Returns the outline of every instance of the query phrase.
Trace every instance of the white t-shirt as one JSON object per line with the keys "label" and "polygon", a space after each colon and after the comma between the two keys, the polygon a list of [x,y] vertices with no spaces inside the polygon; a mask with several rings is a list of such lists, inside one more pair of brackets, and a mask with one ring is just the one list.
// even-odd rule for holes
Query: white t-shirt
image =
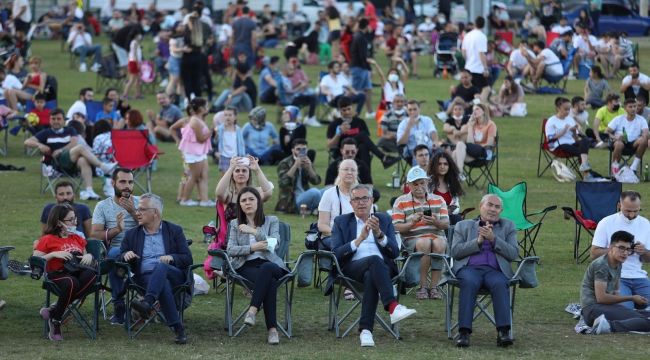
{"label": "white t-shirt", "polygon": [[395,96],[396,95],[400,94],[404,95],[404,86],[402,82],[398,81],[397,89],[393,89],[393,88],[389,82],[385,82],[383,89],[384,101],[392,103]]}
{"label": "white t-shirt", "polygon": [[222,136],[223,142],[223,149],[220,155],[227,158],[231,158],[237,155],[237,139],[236,132],[232,131],[224,130],[223,138]]}
{"label": "white t-shirt", "polygon": [[[639,78],[638,76],[639,82],[643,85],[647,85],[650,81],[650,77],[642,73],[639,73]],[[631,83],[633,78],[629,75],[628,75],[624,77],[622,81],[622,85],[627,85]],[[632,87],[635,94],[638,94],[640,87],[639,85],[633,85]]]}
{"label": "white t-shirt", "polygon": [[554,115],[547,120],[545,128],[545,132],[548,139],[555,139],[558,141],[550,141],[549,146],[551,150],[555,150],[559,145],[568,144],[574,144],[575,140],[572,135],[572,131],[568,131],[560,137],[556,139],[556,135],[560,133],[566,126],[572,127],[576,125],[575,120],[569,116],[565,117],[564,119],[560,119]]}
{"label": "white t-shirt", "polygon": [[466,34],[462,42],[462,49],[464,49],[466,58],[465,61],[465,69],[476,74],[482,74],[485,70],[480,58],[480,53],[487,53],[487,37],[483,32],[477,29],[475,29]]}
{"label": "white t-shirt", "polygon": [[7,74],[5,78],[2,83],[2,88],[5,89],[22,89],[22,84],[18,78],[15,75],[11,74]]}
{"label": "white t-shirt", "polygon": [[551,76],[559,76],[564,73],[562,64],[561,64],[560,60],[557,56],[551,49],[545,48],[540,52],[539,56],[543,56],[543,61],[545,65],[545,73]]}
{"label": "white t-shirt", "polygon": [[635,115],[635,117],[631,122],[627,118],[627,114],[623,115],[620,115],[616,117],[608,124],[608,128],[613,130],[615,135],[622,135],[624,128],[627,135],[627,142],[633,142],[641,136],[643,130],[648,128],[648,123],[643,117],[639,115]]}
{"label": "white t-shirt", "polygon": [[[599,222],[594,234],[592,245],[603,248],[608,248],[612,234],[617,231],[626,231],[635,236],[634,242],[641,242],[646,248],[650,248],[650,221],[640,215],[631,222],[619,212],[606,217]],[[628,256],[627,260],[622,264],[621,278],[627,279],[638,278],[647,278],[647,272],[643,270],[639,257],[637,253]]]}
{"label": "white t-shirt", "polygon": [[[516,49],[512,51],[510,55],[509,60],[513,65],[516,68],[522,70],[527,64],[528,66],[528,61],[522,54],[520,49],[516,47]],[[529,49],[526,50],[533,59],[536,57],[534,53]]]}
{"label": "white t-shirt", "polygon": [[341,74],[338,74],[335,78],[330,75],[332,74],[327,74],[321,79],[320,86],[328,88],[329,92],[332,95],[328,97],[328,101],[330,101],[338,96],[343,94],[345,90],[345,87],[350,87],[351,85],[347,78]]}
{"label": "white t-shirt", "polygon": [[585,131],[589,126],[589,114],[586,110],[579,114],[575,112],[573,108],[572,107],[569,113],[569,117],[571,117],[581,126],[583,131]]}
{"label": "white t-shirt", "polygon": [[588,36],[588,43],[582,36],[575,34],[572,40],[574,48],[578,49],[578,53],[584,54],[588,53],[590,50],[589,43],[594,47],[598,46],[598,40],[595,36],[591,35]]}
{"label": "white t-shirt", "polygon": [[562,34],[568,31],[572,31],[573,30],[571,26],[567,25],[563,26],[559,24],[556,24],[551,28],[551,32],[553,32],[561,35]]}
{"label": "white t-shirt", "polygon": [[80,35],[76,35],[80,32],[74,30],[70,32],[67,42],[69,44],[71,44],[71,50],[74,51],[78,48],[85,45],[92,45],[92,40],[91,36],[88,32],[84,32],[84,33]]}
{"label": "white t-shirt", "polygon": [[[340,198],[337,194],[337,190],[336,186],[333,187],[331,187],[324,192],[320,200],[318,207],[318,211],[321,212],[322,211],[330,213],[330,220],[329,224],[333,228],[334,218],[342,214],[347,214],[353,212],[350,202],[349,196],[345,194],[339,189]],[[342,212],[339,211],[341,208]]]}
{"label": "white t-shirt", "polygon": [[130,44],[130,47],[128,55],[128,61],[130,62],[134,61],[138,62],[142,61],[142,50],[140,44],[136,40],[132,40]]}
{"label": "white t-shirt", "polygon": [[18,14],[23,6],[27,7],[26,8],[25,11],[19,18],[21,21],[26,22],[31,22],[32,18],[31,10],[30,5],[27,0],[14,0],[13,3],[12,14]]}
{"label": "white t-shirt", "polygon": [[231,25],[229,24],[222,24],[218,26],[217,35],[218,37],[217,42],[220,43],[226,43],[233,35],[233,30]]}
{"label": "white t-shirt", "polygon": [[80,100],[76,100],[73,104],[68,111],[66,115],[67,120],[68,119],[72,119],[74,113],[80,113],[84,115],[85,116],[87,116],[86,106],[85,103]]}

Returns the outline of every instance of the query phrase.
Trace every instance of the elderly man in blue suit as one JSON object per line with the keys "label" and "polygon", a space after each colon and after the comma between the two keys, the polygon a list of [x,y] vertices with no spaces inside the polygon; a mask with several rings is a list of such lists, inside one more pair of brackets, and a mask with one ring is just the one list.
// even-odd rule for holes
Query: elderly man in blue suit
{"label": "elderly man in blue suit", "polygon": [[133,300],[132,305],[143,318],[149,318],[153,311],[154,302],[158,301],[168,326],[174,330],[176,344],[185,344],[187,340],[183,324],[180,320],[172,289],[186,281],[187,269],[193,264],[192,256],[182,229],[180,226],[162,220],[163,204],[161,198],[154,194],[148,193],[140,196],[139,203],[136,209],[136,216],[139,226],[131,229],[127,232],[121,246],[121,260],[130,263],[136,282],[146,288],[146,293],[143,300]]}
{"label": "elderly man in blue suit", "polygon": [[516,238],[516,229],[514,223],[509,220],[500,218],[503,207],[501,199],[497,195],[489,194],[482,198],[479,206],[480,212],[479,218],[471,220],[465,220],[456,224],[454,232],[451,253],[454,260],[453,270],[460,282],[459,307],[459,337],[456,343],[458,347],[469,347],[469,338],[472,331],[472,324],[475,305],[480,288],[485,288],[491,293],[497,331],[497,345],[504,347],[512,345],[513,341],[510,335],[511,322],[509,280],[514,275],[510,263],[518,258],[518,244]]}
{"label": "elderly man in blue suit", "polygon": [[353,213],[342,215],[335,218],[331,237],[332,247],[344,275],[364,284],[362,305],[359,326],[361,347],[374,346],[372,332],[377,305],[380,297],[386,311],[390,313],[391,324],[394,324],[415,314],[415,310],[406,308],[398,303],[394,294],[391,277],[397,274],[397,268],[394,260],[399,254],[399,249],[395,237],[395,232],[391,219],[388,215],[380,213],[371,214],[373,206],[372,185],[357,185],[352,188],[350,201],[353,209]]}

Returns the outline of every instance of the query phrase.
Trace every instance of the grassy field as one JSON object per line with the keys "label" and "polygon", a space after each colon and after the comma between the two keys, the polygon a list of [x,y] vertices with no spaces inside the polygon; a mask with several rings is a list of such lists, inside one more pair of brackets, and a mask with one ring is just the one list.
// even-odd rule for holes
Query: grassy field
{"label": "grassy field", "polygon": [[[266,332],[261,324],[232,339],[223,331],[224,295],[213,292],[197,298],[185,314],[190,342],[185,348],[173,345],[171,331],[158,324],[133,341],[128,340],[123,329],[101,321],[98,341],[89,341],[77,327],[71,324],[63,328],[65,342],[54,344],[41,337],[42,323],[37,313],[44,297],[40,282],[24,277],[11,276],[8,281],[0,282],[0,297],[9,303],[0,315],[0,358],[68,358],[78,356],[97,358],[162,358],[183,357],[196,359],[216,356],[222,358],[273,358],[302,359],[314,356],[321,358],[478,358],[641,358],[646,351],[647,338],[637,335],[584,336],[573,333],[575,322],[563,309],[569,302],[579,302],[579,287],[586,264],[576,265],[572,258],[573,223],[563,219],[560,210],[548,215],[537,242],[537,250],[542,259],[538,272],[541,285],[535,289],[519,291],[514,319],[516,334],[515,346],[505,349],[495,347],[495,330],[486,320],[476,321],[471,348],[459,350],[446,338],[442,301],[416,301],[412,295],[402,298],[405,304],[418,310],[417,316],[401,325],[402,341],[396,341],[378,327],[375,332],[376,349],[360,349],[356,333],[341,340],[327,330],[327,299],[312,287],[296,290],[294,308],[294,339],[281,338],[281,346],[266,346]],[[536,173],[541,118],[552,115],[554,96],[527,96],[529,116],[525,118],[496,118],[500,136],[499,185],[505,189],[523,180],[528,183],[528,210],[541,209],[549,205],[574,206],[574,184],[557,183],[549,173],[538,179]],[[0,244],[16,246],[10,257],[24,260],[30,255],[32,242],[40,233],[39,215],[43,206],[52,200],[49,193],[42,195],[38,192],[40,167],[38,157],[26,157],[22,150],[22,136],[9,138],[9,157],[0,158],[0,162],[27,167],[24,173],[0,172],[1,193]],[[215,216],[212,210],[199,208],[182,208],[174,202],[181,169],[180,154],[172,144],[161,144],[165,153],[154,176],[153,190],[167,201],[164,218],[183,226],[187,236],[197,240],[192,247],[195,263],[202,262],[206,254],[200,229]],[[59,81],[59,103],[65,109],[71,105],[81,87],[95,85],[95,74],[82,74],[68,67],[68,54],[61,53],[58,41],[44,42],[36,41],[33,47],[34,54],[44,58],[44,71],[56,75]],[[425,101],[422,113],[432,116],[437,110],[436,99],[444,99],[452,82],[433,78],[427,60],[422,60],[420,79],[408,81],[408,97]],[[292,225],[291,256],[294,260],[303,249],[303,233],[312,219],[302,219],[297,216],[282,215],[281,219]],[[318,151],[316,166],[322,175],[326,170],[325,127],[308,129],[310,146]],[[373,165],[373,176],[382,194],[379,208],[386,210],[390,198],[398,193],[386,187],[393,170],[383,170],[376,160]],[[607,173],[607,151],[597,150],[590,153],[591,163],[598,172]],[[463,207],[475,206],[483,193],[469,188],[462,202]],[[134,107],[142,111],[156,108],[154,95],[149,92],[145,100],[133,102]],[[582,93],[583,81],[569,81],[569,97]],[[624,187],[639,190],[645,198],[650,198],[647,183]],[[641,40],[641,59],[650,56],[649,41]],[[217,167],[211,166],[210,188],[214,189],[218,180]],[[273,183],[278,178],[275,169],[267,166],[265,172]],[[246,306],[238,290],[236,306]],[[265,208],[272,209],[277,199],[277,192]],[[313,80],[320,67],[308,67]],[[620,78],[609,82],[613,89],[618,87]],[[95,190],[101,190],[100,181],[95,180]],[[239,123],[244,123],[247,119],[242,115]],[[649,71],[641,61],[642,71]],[[277,114],[274,108],[268,114]],[[375,129],[374,121],[368,125]]]}

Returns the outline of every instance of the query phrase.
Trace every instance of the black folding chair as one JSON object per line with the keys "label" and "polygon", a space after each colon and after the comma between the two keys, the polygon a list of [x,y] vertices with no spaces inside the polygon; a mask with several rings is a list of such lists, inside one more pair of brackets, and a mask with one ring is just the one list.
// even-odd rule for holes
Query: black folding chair
{"label": "black folding chair", "polygon": [[[464,171],[466,175],[466,180],[468,185],[480,190],[484,188],[489,182],[498,186],[499,171],[498,146],[499,139],[497,135],[494,146],[487,148],[492,151],[492,155],[490,159],[475,159],[468,163],[464,164]],[[491,172],[494,170],[494,174]]]}

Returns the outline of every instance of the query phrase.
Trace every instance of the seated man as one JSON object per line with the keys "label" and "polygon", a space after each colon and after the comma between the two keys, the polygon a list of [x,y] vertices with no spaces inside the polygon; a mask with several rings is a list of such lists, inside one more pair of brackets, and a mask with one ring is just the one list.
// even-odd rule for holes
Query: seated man
{"label": "seated man", "polygon": [[244,140],[246,153],[259,159],[259,165],[273,165],[277,160],[278,154],[281,150],[278,133],[272,123],[266,121],[266,111],[264,107],[259,106],[252,109],[249,113],[249,122],[244,125],[242,129],[242,136]]}
{"label": "seated man", "polygon": [[79,93],[79,98],[73,104],[69,109],[65,116],[66,119],[72,119],[75,113],[80,113],[86,117],[87,117],[87,111],[85,103],[93,100],[94,94],[92,88],[86,87],[88,88],[82,88]]}
{"label": "seated man", "polygon": [[467,69],[462,69],[460,75],[460,83],[455,86],[451,86],[450,91],[450,96],[451,100],[448,102],[443,104],[448,115],[450,115],[452,109],[455,104],[462,104],[466,111],[471,111],[471,108],[475,99],[480,99],[481,89],[472,84],[472,75]]}
{"label": "seated man", "polygon": [[284,86],[277,86],[282,84],[282,76],[278,69],[279,64],[278,63],[280,59],[278,56],[272,56],[267,66],[260,72],[259,79],[259,98],[261,103],[268,104],[276,104],[278,101],[282,103],[284,100]]}
{"label": "seated man", "polygon": [[[551,151],[560,149],[574,156],[580,156],[580,163],[579,172],[588,172],[592,167],[589,163],[588,154],[591,141],[588,137],[581,135],[580,126],[569,116],[570,106],[570,102],[567,98],[559,97],[555,99],[556,114],[548,119],[545,126],[545,133],[548,140],[549,147]],[[590,177],[589,173],[586,178]]]}
{"label": "seated man", "polygon": [[414,151],[416,146],[422,144],[426,145],[432,152],[436,151],[439,145],[437,131],[431,117],[420,115],[420,107],[418,101],[414,100],[409,100],[407,104],[408,119],[404,119],[400,124],[397,133],[397,141],[398,145],[406,145],[402,156],[407,159],[411,159],[413,165],[415,164],[414,157]]}
{"label": "seated man", "polygon": [[606,105],[598,109],[595,115],[592,130],[593,134],[588,134],[593,136],[596,143],[595,148],[603,148],[607,147],[607,140],[609,137],[606,131],[609,123],[618,116],[625,114],[625,110],[621,108],[619,100],[620,99],[618,94],[610,93],[606,98]]}
{"label": "seated man", "polygon": [[93,125],[97,122],[101,120],[105,120],[109,122],[113,127],[117,127],[118,123],[121,118],[120,114],[115,108],[115,103],[111,98],[105,97],[102,101],[102,110],[96,114],[95,118],[91,119],[86,119],[88,120],[88,124]]}
{"label": "seated man", "polygon": [[524,76],[527,76],[530,80],[534,89],[538,87],[540,81],[544,76],[555,77],[559,77],[564,74],[564,70],[559,58],[552,50],[545,48],[545,45],[543,41],[537,41],[533,47],[533,51],[537,57],[532,57],[526,52],[522,52],[528,61],[528,65],[524,70]]}
{"label": "seated man", "polygon": [[378,300],[381,299],[384,309],[390,313],[391,324],[395,324],[415,314],[416,311],[399,304],[394,295],[391,277],[397,274],[397,267],[394,261],[399,255],[399,250],[395,237],[395,230],[389,216],[382,213],[371,214],[372,207],[372,186],[363,184],[352,187],[350,201],[354,212],[335,217],[331,239],[332,247],[344,275],[349,277],[363,284],[363,295],[359,325],[361,347],[374,346],[372,333]]}
{"label": "seated man", "polygon": [[647,100],[644,96],[639,96],[636,98],[637,102],[637,115],[638,115],[642,116],[645,120],[650,122],[650,107],[647,107]]}
{"label": "seated man", "polygon": [[[597,335],[618,332],[629,332],[633,331],[644,332],[650,332],[650,311],[644,310],[648,304],[648,298],[640,295],[632,295],[619,293],[622,269],[627,262],[629,256],[633,255],[635,251],[635,237],[626,231],[618,230],[611,235],[609,248],[604,249],[604,254],[595,259],[588,267],[583,278],[580,294],[583,318],[586,324],[593,327],[593,333]],[[634,310],[622,305],[623,302],[631,302],[642,310]]]}
{"label": "seated man", "polygon": [[513,341],[510,335],[511,321],[509,281],[514,274],[511,267],[511,262],[519,258],[516,235],[517,231],[513,222],[500,217],[503,207],[502,202],[498,196],[491,194],[486,194],[481,200],[479,205],[480,215],[478,219],[460,221],[455,226],[450,256],[454,259],[453,270],[460,283],[458,318],[459,318],[459,337],[456,343],[457,347],[469,347],[475,303],[480,289],[484,288],[490,292],[494,310],[494,317],[498,333],[497,338],[497,345],[505,347],[512,345]]}
{"label": "seated man", "polygon": [[521,79],[525,68],[528,64],[528,61],[524,55],[523,57],[523,52],[528,53],[529,56],[534,59],[536,55],[528,48],[528,44],[522,40],[519,46],[514,49],[510,54],[509,59],[506,66],[507,73],[515,79]]}
{"label": "seated man", "polygon": [[590,28],[579,22],[575,27],[576,32],[572,40],[573,46],[576,50],[573,63],[575,69],[581,63],[593,64],[596,62],[597,54],[598,39],[594,35],[590,34]]}
{"label": "seated man", "polygon": [[153,111],[149,110],[147,112],[151,125],[152,123],[153,132],[158,139],[162,141],[173,141],[169,128],[177,121],[184,117],[183,112],[174,104],[171,101],[168,94],[163,91],[159,91],[156,96],[156,100],[160,106],[160,110],[158,114],[154,115]]}
{"label": "seated man", "polygon": [[56,203],[49,203],[43,208],[40,221],[42,226],[42,235],[44,235],[47,225],[47,220],[51,210],[54,206],[66,203],[71,205],[74,209],[77,221],[76,228],[77,233],[84,238],[90,238],[91,232],[91,220],[92,216],[90,210],[87,205],[79,203],[75,203],[74,187],[72,183],[64,180],[57,183],[54,189]]}
{"label": "seated man", "polygon": [[646,74],[640,73],[638,63],[632,63],[628,68],[628,75],[623,78],[620,89],[620,92],[624,94],[624,98],[635,98],[639,96],[643,96],[647,99],[650,99],[650,78]]}
{"label": "seated man", "polygon": [[[606,217],[599,222],[595,231],[590,252],[592,261],[608,253],[612,246],[610,242],[615,232],[622,231],[630,233],[634,238],[633,251],[622,264],[620,286],[617,283],[616,290],[623,296],[639,295],[650,300],[650,281],[641,264],[650,262],[650,236],[650,222],[645,217],[638,215],[641,208],[641,198],[639,193],[635,191],[622,191],[619,202],[619,212]],[[635,305],[630,299],[622,301],[621,305],[630,309],[634,309]]]}
{"label": "seated man", "polygon": [[90,54],[94,56],[93,64],[90,71],[96,72],[100,70],[102,56],[101,45],[97,44],[93,45],[91,35],[86,31],[83,23],[75,23],[69,34],[67,41],[70,51],[79,56],[79,60],[80,64],[79,69],[80,72],[87,72],[86,56]]}
{"label": "seated man", "polygon": [[414,154],[415,154],[414,159],[415,165],[427,172],[429,168],[429,163],[431,156],[431,151],[425,144],[420,144],[415,147]]}
{"label": "seated man", "polygon": [[397,139],[397,131],[402,120],[408,117],[408,115],[405,107],[406,103],[406,97],[402,94],[397,93],[393,98],[391,109],[384,113],[381,120],[382,135],[376,144],[383,150],[389,152],[398,152]]}
{"label": "seated man", "polygon": [[162,220],[163,208],[162,198],[154,194],[148,193],[140,196],[140,200],[136,210],[138,226],[128,231],[120,247],[121,255],[119,259],[130,264],[136,282],[147,290],[143,300],[133,300],[132,306],[143,318],[147,319],[151,317],[155,302],[159,302],[161,311],[168,325],[175,332],[175,343],[184,345],[187,341],[184,327],[179,317],[177,305],[172,292],[172,288],[185,282],[187,268],[192,265],[193,259],[181,227],[170,222]]}
{"label": "seated man", "polygon": [[316,93],[309,86],[309,80],[304,72],[297,63],[290,62],[286,64],[283,80],[285,80],[285,93],[287,105],[289,104],[300,107],[308,106],[308,115],[304,122],[305,125],[315,127],[320,127],[321,125],[315,117],[315,113],[318,100]]}
{"label": "seated man", "polygon": [[341,74],[341,67],[340,63],[336,61],[333,61],[328,64],[328,74],[322,77],[319,85],[320,93],[325,96],[330,106],[334,108],[338,107],[339,99],[344,96],[350,98],[353,103],[357,105],[357,112],[359,114],[365,102],[365,94],[362,92],[356,92],[352,87],[350,79],[343,74]]}
{"label": "seated man", "polygon": [[589,126],[589,114],[586,110],[586,102],[584,98],[579,96],[576,96],[571,99],[571,109],[569,113],[569,117],[573,118],[579,126],[582,132],[586,132],[588,137],[593,138],[593,136],[589,136],[590,129]]}
{"label": "seated man", "polygon": [[328,148],[332,150],[336,154],[341,145],[341,141],[349,137],[353,137],[357,142],[359,150],[358,157],[363,161],[370,166],[371,162],[370,152],[376,155],[382,162],[385,169],[399,161],[399,158],[388,156],[379,149],[370,138],[370,133],[366,122],[357,116],[352,106],[353,102],[351,98],[345,97],[341,97],[338,102],[340,117],[330,123],[327,130]]}
{"label": "seated man", "polygon": [[[449,220],[447,206],[444,199],[437,195],[428,192],[429,182],[429,177],[424,169],[416,166],[410,169],[407,175],[407,183],[411,193],[402,195],[396,199],[393,205],[392,219],[395,229],[400,232],[404,248],[408,253],[421,252],[427,255],[431,253],[443,254],[445,250],[447,241],[445,231],[449,226]],[[425,255],[420,262],[420,286],[416,293],[416,299],[420,300],[431,299],[442,299],[442,294],[437,285],[441,276],[440,268],[432,269],[431,258]],[[429,271],[432,275],[428,280]]]}
{"label": "seated man", "polygon": [[637,171],[648,145],[648,122],[641,116],[636,114],[637,106],[636,98],[627,98],[624,103],[626,114],[618,116],[611,121],[608,125],[606,131],[610,138],[610,140],[613,144],[612,161],[611,168],[612,174],[616,174],[620,168],[620,161],[623,154],[629,154],[634,153],[634,158],[630,168],[635,172]]}
{"label": "seated man", "polygon": [[316,171],[313,163],[307,155],[307,140],[298,138],[294,140],[292,144],[292,155],[280,161],[277,167],[278,181],[280,188],[280,196],[274,210],[289,213],[295,213],[298,208],[302,214],[310,213],[316,211],[320,200],[321,194],[318,188],[310,188],[310,184],[317,185],[321,183],[321,178]]}
{"label": "seated man", "polygon": [[370,167],[362,160],[356,158],[358,151],[357,143],[354,138],[345,138],[341,143],[340,152],[341,158],[330,163],[327,168],[326,172],[325,185],[333,185],[335,180],[338,175],[338,168],[341,161],[349,159],[355,160],[358,170],[359,182],[363,184],[373,184]]}
{"label": "seated man", "polygon": [[558,57],[562,61],[567,60],[569,54],[573,49],[573,41],[572,43],[573,32],[570,30],[560,34],[560,36],[553,40],[549,46],[549,49],[553,51]]}
{"label": "seated man", "polygon": [[35,135],[24,141],[25,146],[38,149],[45,157],[45,163],[70,173],[80,172],[83,183],[83,187],[80,191],[80,196],[81,200],[97,200],[101,198],[94,192],[92,186],[92,166],[100,168],[106,174],[110,174],[117,165],[117,163],[106,164],[101,162],[91,151],[87,146],[77,144],[77,133],[74,129],[64,126],[65,122],[62,109],[57,108],[51,111],[50,128],[42,130]]}

